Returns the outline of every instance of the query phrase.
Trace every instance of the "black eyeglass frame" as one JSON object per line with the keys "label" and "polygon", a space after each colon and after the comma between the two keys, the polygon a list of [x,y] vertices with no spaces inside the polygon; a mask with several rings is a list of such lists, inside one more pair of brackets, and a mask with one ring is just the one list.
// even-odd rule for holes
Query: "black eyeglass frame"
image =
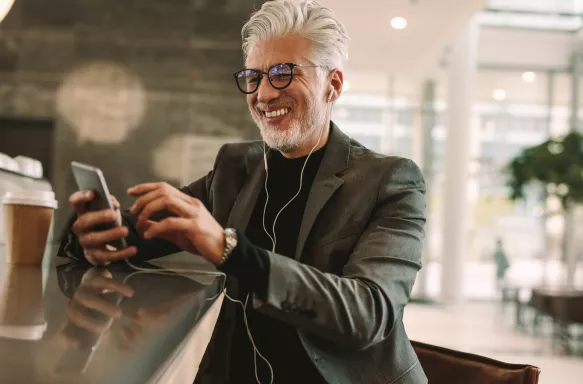
{"label": "black eyeglass frame", "polygon": [[[317,65],[302,64],[292,63],[278,63],[273,65],[269,68],[267,72],[262,71],[255,69],[249,68],[245,68],[238,71],[233,74],[238,88],[242,93],[247,94],[251,94],[257,91],[262,80],[265,75],[267,75],[267,78],[270,84],[274,89],[281,90],[287,88],[292,83],[294,76],[294,67],[321,67]],[[290,77],[289,81],[285,86],[279,87],[275,86],[270,78],[269,73],[273,68],[282,65],[286,65],[290,67]],[[238,75],[249,70],[257,72],[258,76],[258,80],[255,89],[252,91],[243,90],[240,85],[238,79]]]}

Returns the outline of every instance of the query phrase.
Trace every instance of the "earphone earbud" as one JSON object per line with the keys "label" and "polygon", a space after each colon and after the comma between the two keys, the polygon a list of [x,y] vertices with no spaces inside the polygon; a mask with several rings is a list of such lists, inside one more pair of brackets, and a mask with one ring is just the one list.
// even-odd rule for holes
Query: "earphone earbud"
{"label": "earphone earbud", "polygon": [[333,94],[334,90],[333,87],[330,91],[329,95],[328,96],[328,102],[332,102],[331,101]]}

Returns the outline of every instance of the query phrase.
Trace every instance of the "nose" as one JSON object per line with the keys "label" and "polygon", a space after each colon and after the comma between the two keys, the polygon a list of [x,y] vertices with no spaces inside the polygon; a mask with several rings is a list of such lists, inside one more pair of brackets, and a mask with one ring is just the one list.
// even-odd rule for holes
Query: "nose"
{"label": "nose", "polygon": [[272,100],[277,99],[280,93],[280,91],[274,88],[270,83],[267,77],[268,76],[264,76],[261,81],[257,90],[257,100],[262,103],[267,103]]}

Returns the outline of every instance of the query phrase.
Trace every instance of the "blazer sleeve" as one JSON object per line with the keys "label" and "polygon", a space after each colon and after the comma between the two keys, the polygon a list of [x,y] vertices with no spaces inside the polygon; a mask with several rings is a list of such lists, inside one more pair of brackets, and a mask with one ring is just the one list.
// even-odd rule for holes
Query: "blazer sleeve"
{"label": "blazer sleeve", "polygon": [[377,201],[370,220],[344,268],[341,276],[323,272],[290,258],[269,252],[269,274],[266,300],[254,297],[253,305],[257,310],[296,327],[301,331],[311,333],[333,342],[338,346],[354,350],[362,350],[384,340],[391,332],[396,321],[401,318],[404,307],[408,301],[417,273],[421,267],[421,258],[425,219],[425,184],[420,170],[413,161],[400,158],[387,169],[380,184]]}
{"label": "blazer sleeve", "polygon": [[[128,245],[136,246],[138,250],[137,254],[131,260],[143,261],[168,255],[182,250],[172,243],[166,240],[156,238],[147,240],[142,237],[135,227],[138,218],[131,215],[128,209],[121,210],[123,224],[129,228],[129,234],[126,240]],[[198,199],[199,199],[210,212],[212,203],[210,195],[210,191],[216,169],[227,146],[222,146],[217,155],[213,168],[207,175],[180,189],[180,191]],[[71,228],[76,218],[74,215],[68,222],[66,231],[58,251],[58,255],[65,256],[73,259],[80,260],[84,259],[84,252]],[[152,216],[152,219],[159,221],[172,215],[169,211],[164,211]]]}

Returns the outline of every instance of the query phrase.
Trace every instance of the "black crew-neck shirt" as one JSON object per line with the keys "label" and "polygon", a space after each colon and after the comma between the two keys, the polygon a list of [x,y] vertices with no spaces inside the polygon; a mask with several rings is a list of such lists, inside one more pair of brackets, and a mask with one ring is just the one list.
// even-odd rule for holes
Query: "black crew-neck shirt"
{"label": "black crew-neck shirt", "polygon": [[[267,193],[263,187],[260,192],[244,236],[243,244],[234,257],[239,257],[243,260],[259,256],[264,259],[265,254],[251,248],[258,247],[268,251],[272,250],[272,241],[264,229],[263,218],[265,208],[265,228],[276,242],[275,253],[286,257],[295,258],[299,232],[309,194],[325,151],[324,147],[308,156],[292,159],[285,158],[281,153],[272,150],[268,151]],[[270,363],[275,373],[274,384],[282,384],[303,382],[313,384],[326,383],[306,353],[294,327],[253,310],[248,304],[247,314],[250,329],[258,350]],[[234,335],[231,345],[229,382],[239,384],[256,383],[253,358],[253,349],[248,337],[244,323],[242,313],[238,311]],[[254,281],[242,282],[244,287],[252,287],[261,298],[267,292],[268,260],[261,260],[256,264],[266,266],[264,273],[253,274]],[[258,375],[261,383],[269,383],[270,376],[268,367],[258,355],[257,359]],[[273,226],[276,215],[275,238],[273,234]],[[244,299],[246,291],[239,297]],[[300,175],[302,180],[300,190]]]}

